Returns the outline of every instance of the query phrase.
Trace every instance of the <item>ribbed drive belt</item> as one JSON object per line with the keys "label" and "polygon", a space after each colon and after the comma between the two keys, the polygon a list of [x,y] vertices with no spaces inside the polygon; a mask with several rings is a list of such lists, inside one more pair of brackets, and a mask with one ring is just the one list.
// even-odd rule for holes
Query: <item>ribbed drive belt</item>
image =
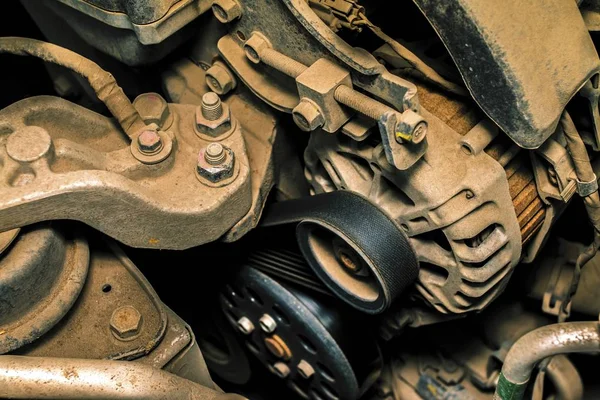
{"label": "ribbed drive belt", "polygon": [[[296,232],[299,246],[309,265],[330,290],[343,300],[362,311],[373,314],[383,312],[396,297],[406,289],[418,277],[418,262],[415,252],[403,230],[379,208],[363,196],[347,191],[334,192],[273,204],[268,210],[261,224],[265,227],[296,223]],[[327,239],[317,239],[336,236],[360,256],[370,271],[365,274],[356,274],[349,272],[336,257],[331,247],[327,247]]]}

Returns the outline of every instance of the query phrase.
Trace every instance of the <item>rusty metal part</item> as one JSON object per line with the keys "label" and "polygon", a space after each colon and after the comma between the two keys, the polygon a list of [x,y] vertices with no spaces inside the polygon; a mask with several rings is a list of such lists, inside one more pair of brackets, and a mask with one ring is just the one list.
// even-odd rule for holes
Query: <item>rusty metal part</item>
{"label": "rusty metal part", "polygon": [[113,313],[110,320],[110,327],[113,334],[119,339],[124,341],[133,339],[139,334],[142,325],[143,317],[135,307],[131,306],[124,306],[116,309]]}
{"label": "rusty metal part", "polygon": [[0,257],[0,355],[20,348],[38,339],[56,325],[69,311],[79,296],[88,274],[89,254],[87,242],[79,236],[70,237],[44,224],[23,229],[10,248]]}
{"label": "rusty metal part", "polygon": [[[169,105],[175,119],[171,132],[159,132],[161,139],[176,143],[176,150],[162,162],[158,161],[169,146],[166,142],[161,151],[154,155],[135,154],[136,142],[130,146],[116,128],[113,121],[61,99],[49,97],[38,97],[21,101],[3,110],[0,115],[8,128],[0,139],[0,158],[2,162],[0,190],[0,231],[44,220],[61,219],[75,219],[84,222],[118,240],[135,247],[174,249],[184,249],[215,240],[229,230],[248,213],[253,199],[249,166],[244,139],[237,123],[230,133],[218,139],[235,153],[237,172],[225,188],[209,187],[198,181],[195,168],[199,151],[216,139],[200,136],[195,131],[195,106]],[[28,154],[34,149],[24,137],[21,142],[19,131],[36,129],[37,143],[46,142],[51,138],[51,146],[42,146],[36,155]],[[12,138],[19,139],[15,150]],[[144,160],[148,165],[141,164],[137,158]],[[23,148],[24,154],[19,154],[18,148]],[[22,161],[38,157],[36,161]]]}
{"label": "rusty metal part", "polygon": [[100,0],[56,0],[112,27],[120,29],[133,31],[139,42],[144,45],[158,44],[169,37],[203,13],[209,10],[212,4],[212,0],[139,0],[128,2],[112,2],[120,5],[115,9],[107,9],[104,1]]}
{"label": "rusty metal part", "polygon": [[197,163],[197,172],[202,182],[208,183],[217,187],[224,186],[232,182],[236,177],[236,172],[239,172],[239,167],[236,162],[235,154],[231,148],[224,146],[219,143],[211,143],[205,148],[200,150]]}
{"label": "rusty metal part", "polygon": [[[459,150],[464,137],[454,131],[433,115],[423,111],[429,123],[429,146],[426,159],[420,160],[409,171],[400,171],[389,165],[379,142],[367,140],[357,143],[344,136],[334,136],[318,132],[312,133],[305,155],[307,178],[315,194],[340,189],[355,191],[366,196],[388,213],[408,234],[420,260],[420,271],[416,289],[438,312],[459,314],[483,309],[502,291],[521,255],[521,238],[518,219],[514,213],[505,211],[514,208],[505,171],[501,165],[483,151],[467,154]],[[481,127],[479,134],[485,134],[486,129]]]}
{"label": "rusty metal part", "polygon": [[0,356],[0,395],[4,397],[27,399],[48,399],[53,398],[76,399],[93,399],[97,398],[112,399],[195,399],[200,400],[219,399],[222,393],[164,371],[139,363],[108,360],[98,360],[13,356]]}

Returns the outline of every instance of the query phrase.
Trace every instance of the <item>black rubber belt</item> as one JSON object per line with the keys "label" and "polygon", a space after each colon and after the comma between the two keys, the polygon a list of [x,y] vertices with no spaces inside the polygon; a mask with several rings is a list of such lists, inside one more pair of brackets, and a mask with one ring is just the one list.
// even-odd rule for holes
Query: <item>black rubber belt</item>
{"label": "black rubber belt", "polygon": [[[334,192],[293,200],[273,204],[267,211],[261,224],[265,227],[297,223],[297,238],[301,251],[316,274],[338,297],[355,307],[367,313],[375,314],[384,311],[398,295],[414,282],[418,275],[418,260],[405,232],[383,211],[363,196],[347,191]],[[307,236],[307,224],[321,227],[337,235],[343,233],[343,240],[364,255],[379,288],[379,296],[373,302],[358,298],[338,284],[319,263],[312,251]]]}

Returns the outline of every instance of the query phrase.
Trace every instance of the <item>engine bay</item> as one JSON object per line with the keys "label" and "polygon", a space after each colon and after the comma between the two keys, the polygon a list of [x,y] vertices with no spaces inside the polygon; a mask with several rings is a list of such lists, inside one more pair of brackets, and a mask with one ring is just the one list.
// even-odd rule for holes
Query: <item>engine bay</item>
{"label": "engine bay", "polygon": [[597,356],[600,351],[600,199],[596,170],[600,171],[600,59],[597,54],[600,2],[592,0],[515,1],[443,0],[21,0],[5,7],[12,23],[1,28],[0,173],[0,398],[43,399],[152,399],[479,400],[584,400],[600,397]]}

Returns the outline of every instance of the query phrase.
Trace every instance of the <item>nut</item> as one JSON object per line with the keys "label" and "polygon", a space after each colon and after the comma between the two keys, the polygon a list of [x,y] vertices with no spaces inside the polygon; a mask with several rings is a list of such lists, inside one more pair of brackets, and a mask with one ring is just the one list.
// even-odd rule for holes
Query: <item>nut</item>
{"label": "nut", "polygon": [[275,320],[268,314],[263,314],[259,320],[259,324],[262,330],[267,333],[271,333],[275,331],[277,327],[277,324]]}
{"label": "nut", "polygon": [[172,124],[173,120],[168,104],[164,98],[157,93],[146,93],[140,95],[134,100],[133,105],[140,115],[146,124],[156,124],[160,127],[166,129]]}
{"label": "nut", "polygon": [[408,110],[402,113],[396,128],[395,137],[396,137],[396,141],[400,143],[404,141],[408,141],[417,144],[423,141],[426,137],[428,125],[422,116],[411,110]]}
{"label": "nut", "polygon": [[145,154],[154,154],[158,152],[162,149],[163,145],[162,141],[158,133],[154,130],[145,130],[139,135],[137,139],[138,147],[141,152]]}
{"label": "nut", "polygon": [[271,48],[271,44],[262,34],[258,33],[253,33],[251,37],[245,42],[244,47],[245,53],[248,59],[252,62],[256,64],[261,62],[260,55],[264,49],[268,49]]}
{"label": "nut", "polygon": [[251,320],[244,316],[244,317],[240,318],[237,322],[238,329],[243,333],[247,335],[253,332],[255,328],[253,322],[252,324]]}
{"label": "nut", "polygon": [[212,137],[216,137],[229,131],[232,127],[232,121],[229,107],[226,103],[222,103],[222,115],[214,120],[210,120],[203,115],[202,106],[197,107],[196,112],[196,127],[199,132],[208,135]]}
{"label": "nut", "polygon": [[282,362],[278,362],[274,364],[272,368],[272,372],[276,374],[277,376],[281,378],[285,378],[289,375],[290,371],[289,367],[284,363]]}
{"label": "nut", "polygon": [[306,361],[305,360],[301,360],[298,365],[297,368],[298,372],[303,378],[308,379],[312,377],[314,375],[315,371],[313,367]]}
{"label": "nut", "polygon": [[[211,144],[206,148],[201,150],[198,156],[197,171],[200,176],[213,183],[217,183],[232,177],[235,169],[235,155],[232,149],[221,145],[226,155],[220,164],[212,164],[208,162],[206,153]],[[211,155],[208,155],[208,159],[210,159]]]}
{"label": "nut", "polygon": [[125,306],[115,309],[110,320],[110,328],[113,334],[116,337],[121,340],[130,340],[139,334],[142,323],[142,316],[136,308],[132,306]]}
{"label": "nut", "polygon": [[223,95],[228,93],[236,87],[236,81],[234,77],[226,66],[222,62],[216,61],[206,72],[206,82],[209,88],[214,92],[220,95]]}
{"label": "nut", "polygon": [[221,23],[228,23],[242,16],[242,9],[239,4],[236,0],[215,0],[212,6],[212,9],[215,16]]}
{"label": "nut", "polygon": [[310,100],[306,99],[302,99],[298,105],[294,108],[292,112],[294,121],[299,128],[304,131],[308,132],[312,131],[324,125],[324,118],[321,113],[318,107]]}

